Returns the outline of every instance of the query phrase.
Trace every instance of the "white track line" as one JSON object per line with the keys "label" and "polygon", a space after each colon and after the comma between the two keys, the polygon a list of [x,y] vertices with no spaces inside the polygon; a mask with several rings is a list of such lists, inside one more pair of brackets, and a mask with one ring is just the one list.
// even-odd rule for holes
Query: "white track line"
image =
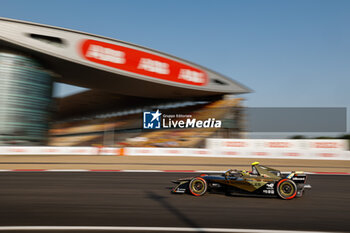
{"label": "white track line", "polygon": [[245,233],[327,233],[329,232],[313,231],[304,231],[282,230],[250,229],[221,228],[194,228],[188,227],[135,227],[129,226],[131,227],[123,226],[125,227],[119,226],[121,227],[115,226],[1,226],[0,231],[45,231],[49,230],[62,231],[149,231],[153,232],[158,231],[186,232],[222,232]]}

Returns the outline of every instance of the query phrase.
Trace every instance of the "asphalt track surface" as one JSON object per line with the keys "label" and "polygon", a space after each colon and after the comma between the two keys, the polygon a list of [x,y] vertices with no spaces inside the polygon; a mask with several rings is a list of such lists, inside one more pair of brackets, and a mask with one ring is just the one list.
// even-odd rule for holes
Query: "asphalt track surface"
{"label": "asphalt track surface", "polygon": [[171,194],[170,190],[173,186],[169,181],[180,177],[193,176],[194,174],[175,173],[85,172],[2,172],[0,176],[1,191],[0,196],[0,226],[130,226],[153,227],[190,227],[264,229],[287,230],[328,231],[348,232],[350,228],[350,176],[332,175],[310,175],[308,181],[312,185],[312,189],[301,198],[290,200],[283,200],[276,198],[237,197],[218,194],[206,194],[201,197],[183,194]]}

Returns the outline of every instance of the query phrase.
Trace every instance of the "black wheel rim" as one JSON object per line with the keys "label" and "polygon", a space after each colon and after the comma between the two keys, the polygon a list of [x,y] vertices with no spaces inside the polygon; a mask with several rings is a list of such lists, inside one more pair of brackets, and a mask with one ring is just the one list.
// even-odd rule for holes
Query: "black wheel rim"
{"label": "black wheel rim", "polygon": [[201,181],[197,181],[194,183],[194,187],[195,191],[201,191],[202,190],[204,185],[203,184]]}
{"label": "black wheel rim", "polygon": [[291,187],[288,185],[284,185],[283,187],[283,191],[288,194],[291,193]]}

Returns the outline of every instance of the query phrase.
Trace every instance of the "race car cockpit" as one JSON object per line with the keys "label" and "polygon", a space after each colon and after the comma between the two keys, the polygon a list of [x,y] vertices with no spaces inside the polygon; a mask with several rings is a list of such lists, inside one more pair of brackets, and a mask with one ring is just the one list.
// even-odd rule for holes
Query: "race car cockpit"
{"label": "race car cockpit", "polygon": [[248,172],[244,170],[231,169],[227,170],[224,174],[225,178],[228,179],[235,179],[239,177],[248,176],[250,175],[249,172]]}
{"label": "race car cockpit", "polygon": [[258,161],[253,163],[252,164],[252,171],[249,172],[244,170],[230,169],[225,172],[224,175],[226,179],[236,179],[237,177],[252,176],[256,177],[259,176],[267,178],[268,177],[274,177],[274,178],[282,176],[279,170],[276,170],[265,166],[261,166]]}
{"label": "race car cockpit", "polygon": [[253,175],[265,177],[281,177],[281,172],[278,170],[270,168],[265,166],[262,166],[258,163],[260,162],[255,162],[251,164],[252,166],[252,170],[251,174]]}

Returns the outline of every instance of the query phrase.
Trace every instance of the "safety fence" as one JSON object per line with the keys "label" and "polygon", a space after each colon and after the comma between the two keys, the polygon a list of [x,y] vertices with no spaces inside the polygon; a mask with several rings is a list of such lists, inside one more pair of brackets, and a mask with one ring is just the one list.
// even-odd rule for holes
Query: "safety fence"
{"label": "safety fence", "polygon": [[16,146],[6,146],[0,147],[0,155],[108,155],[131,156],[181,156],[204,157],[250,158],[303,159],[350,160],[350,151],[348,151],[348,145],[346,140],[272,140],[250,139],[207,139],[206,148],[202,149],[198,148],[185,148],[129,147],[122,148],[106,147],[62,147],[44,146],[40,147]]}

